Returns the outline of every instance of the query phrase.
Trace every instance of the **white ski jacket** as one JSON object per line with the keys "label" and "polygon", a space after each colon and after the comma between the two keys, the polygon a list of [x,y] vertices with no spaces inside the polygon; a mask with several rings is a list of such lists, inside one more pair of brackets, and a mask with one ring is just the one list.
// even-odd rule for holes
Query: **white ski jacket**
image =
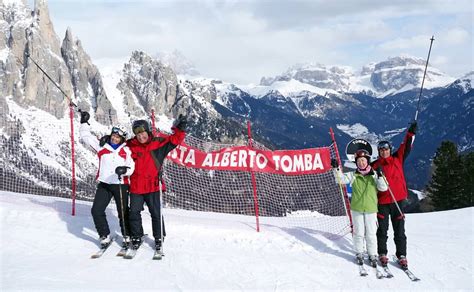
{"label": "white ski jacket", "polygon": [[[90,126],[84,122],[80,127],[79,131],[81,140],[95,150],[99,158],[99,167],[97,175],[97,180],[107,184],[130,184],[130,175],[134,172],[135,164],[131,156],[131,150],[126,145],[126,143],[122,143],[117,149],[113,149],[108,142],[101,147],[97,138],[90,131]],[[122,181],[119,180],[115,170],[119,166],[125,166],[130,167],[122,177]]]}

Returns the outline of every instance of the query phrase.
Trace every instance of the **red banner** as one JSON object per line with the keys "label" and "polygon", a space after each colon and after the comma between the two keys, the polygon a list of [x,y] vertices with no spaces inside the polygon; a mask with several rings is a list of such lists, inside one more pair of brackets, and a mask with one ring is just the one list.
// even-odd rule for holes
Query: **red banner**
{"label": "red banner", "polygon": [[264,150],[250,149],[246,146],[230,147],[213,152],[204,152],[187,145],[179,145],[166,157],[178,164],[194,168],[236,171],[247,171],[264,172],[291,175],[295,175],[315,173],[324,173],[331,169],[330,160],[330,149],[327,147],[298,150],[288,150],[268,151]]}

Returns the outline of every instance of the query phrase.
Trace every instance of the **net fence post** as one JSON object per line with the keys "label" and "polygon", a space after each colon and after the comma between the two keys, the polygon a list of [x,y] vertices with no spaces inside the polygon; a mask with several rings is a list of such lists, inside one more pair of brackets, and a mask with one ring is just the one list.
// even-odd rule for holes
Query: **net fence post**
{"label": "net fence post", "polygon": [[151,114],[152,130],[152,134],[155,138],[156,134],[155,119],[155,112],[153,108],[151,110]]}
{"label": "net fence post", "polygon": [[74,133],[74,126],[73,122],[74,116],[74,108],[72,102],[69,105],[70,126],[71,148],[71,177],[72,175],[71,184],[71,190],[72,206],[71,215],[75,217],[75,210],[76,188],[76,184],[75,163],[75,154]]}
{"label": "net fence post", "polygon": [[[351,214],[349,210],[350,210],[350,202],[347,193],[346,186],[342,184],[342,194],[344,198],[345,202],[345,210],[350,222],[351,234],[353,231],[353,224]],[[330,133],[334,148],[335,155],[339,165],[342,167],[342,165],[335,137],[332,127],[330,127]]]}
{"label": "net fence post", "polygon": [[[255,175],[251,168],[249,166],[249,171],[251,175],[252,185],[253,190],[254,204],[256,220],[256,229],[258,233],[260,231],[259,220],[259,208],[257,192]],[[248,139],[248,146],[249,150],[251,150],[253,146],[252,142],[251,127],[250,121],[247,121]]]}

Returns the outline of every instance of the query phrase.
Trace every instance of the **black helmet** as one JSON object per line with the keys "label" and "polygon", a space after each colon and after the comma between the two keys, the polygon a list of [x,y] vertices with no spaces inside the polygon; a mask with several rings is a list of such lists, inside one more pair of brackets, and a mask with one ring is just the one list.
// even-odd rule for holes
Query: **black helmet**
{"label": "black helmet", "polygon": [[368,163],[370,163],[370,155],[368,151],[364,149],[358,149],[354,155],[354,162],[357,162],[357,158],[358,159],[362,157],[364,157],[366,158]]}
{"label": "black helmet", "polygon": [[140,134],[138,133],[145,132],[150,133],[150,127],[149,123],[145,120],[137,120],[133,122],[132,126],[132,130],[135,135]]}
{"label": "black helmet", "polygon": [[390,142],[386,140],[385,140],[378,142],[377,148],[378,150],[383,149],[389,149],[391,153],[392,149],[392,146]]}

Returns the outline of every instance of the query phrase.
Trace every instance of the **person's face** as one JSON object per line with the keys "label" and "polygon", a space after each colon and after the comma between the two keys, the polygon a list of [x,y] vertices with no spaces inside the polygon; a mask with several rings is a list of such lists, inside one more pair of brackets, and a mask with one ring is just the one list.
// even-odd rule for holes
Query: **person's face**
{"label": "person's face", "polygon": [[110,138],[111,139],[111,143],[114,144],[120,144],[122,140],[122,138],[117,134],[113,133]]}
{"label": "person's face", "polygon": [[358,168],[360,169],[364,169],[368,166],[368,162],[366,158],[365,157],[362,157],[358,158],[356,163]]}
{"label": "person's face", "polygon": [[142,144],[146,143],[148,141],[149,137],[148,133],[145,131],[143,132],[141,132],[137,134],[136,135],[138,142]]}
{"label": "person's face", "polygon": [[390,155],[390,149],[385,148],[381,148],[377,151],[379,152],[379,156],[383,158],[388,158]]}

